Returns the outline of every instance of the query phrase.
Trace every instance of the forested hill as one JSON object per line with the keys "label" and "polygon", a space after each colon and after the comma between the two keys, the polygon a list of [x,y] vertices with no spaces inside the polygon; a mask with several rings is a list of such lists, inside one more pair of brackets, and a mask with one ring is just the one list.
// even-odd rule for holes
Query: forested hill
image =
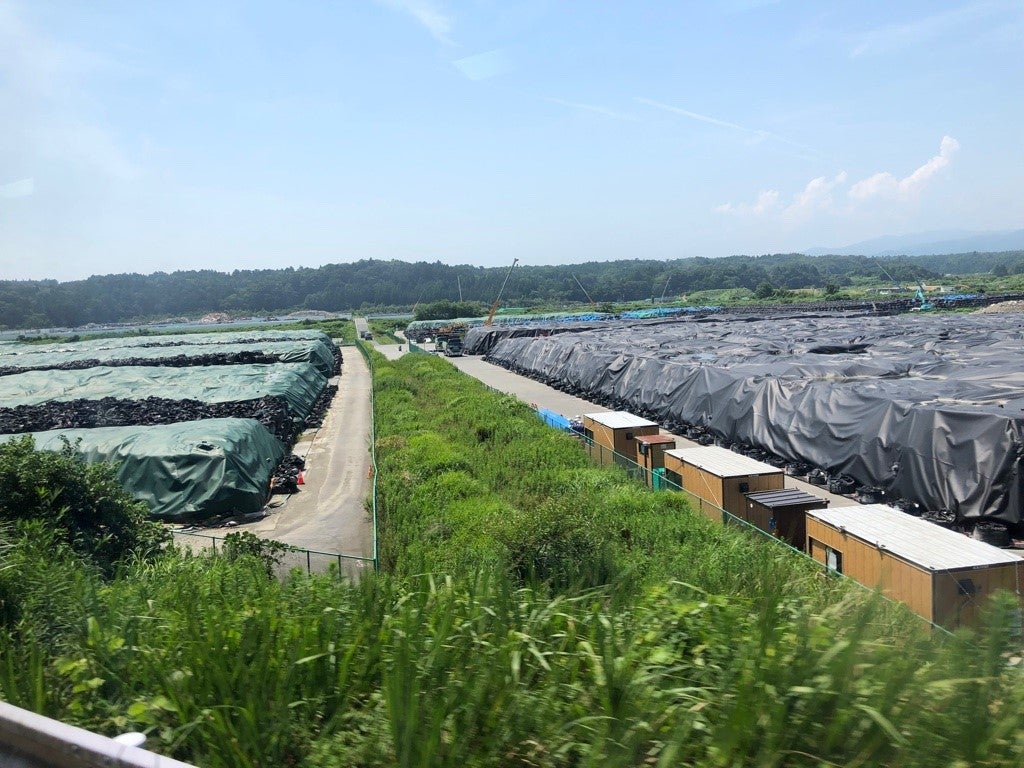
{"label": "forested hill", "polygon": [[[0,328],[74,327],[87,324],[198,315],[215,311],[242,314],[276,313],[299,309],[343,311],[374,307],[410,307],[418,302],[459,299],[460,284],[463,299],[490,304],[495,298],[508,267],[452,266],[440,263],[365,260],[353,263],[277,270],[197,271],[99,276],[77,281],[0,281]],[[996,271],[1002,274],[1024,272],[1024,251],[1002,253],[874,259],[860,256],[805,256],[798,254],[683,259],[666,261],[628,260],[556,266],[516,266],[505,291],[503,303],[521,305],[588,300],[577,280],[595,302],[628,301],[723,288],[756,288],[765,281],[777,288],[823,287],[830,283],[840,286],[857,277],[885,278],[884,272],[901,281],[933,280],[942,275]]]}

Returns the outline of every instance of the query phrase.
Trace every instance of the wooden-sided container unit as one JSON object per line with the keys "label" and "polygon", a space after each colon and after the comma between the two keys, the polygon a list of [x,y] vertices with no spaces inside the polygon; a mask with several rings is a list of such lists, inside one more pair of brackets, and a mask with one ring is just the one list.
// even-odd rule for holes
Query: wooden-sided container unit
{"label": "wooden-sided container unit", "polygon": [[1016,555],[880,504],[807,511],[807,553],[831,570],[842,573],[907,605],[915,612],[934,623],[951,629],[976,624],[985,601],[994,592],[1001,589],[1016,593],[1019,601],[1024,580],[1024,561]]}
{"label": "wooden-sided container unit", "polygon": [[748,493],[746,506],[743,514],[738,516],[748,523],[785,541],[803,552],[806,545],[806,511],[813,509],[822,509],[828,507],[829,501],[798,489],[783,489]]}
{"label": "wooden-sided container unit", "polygon": [[656,423],[627,412],[618,411],[588,414],[583,415],[584,435],[592,442],[588,442],[588,448],[592,457],[603,463],[616,463],[629,467],[633,466],[637,452],[635,440],[637,436],[659,435],[659,427]]}
{"label": "wooden-sided container unit", "polygon": [[638,435],[634,438],[636,445],[636,455],[635,459],[638,465],[644,469],[644,476],[648,485],[652,485],[654,476],[654,470],[665,468],[665,451],[675,448],[675,438],[668,435],[651,434],[653,435]]}
{"label": "wooden-sided container unit", "polygon": [[[684,489],[730,514],[742,517],[746,510],[746,494],[757,491],[780,490],[784,487],[784,474],[782,470],[718,446],[704,446],[665,451],[665,468],[668,479],[680,483]],[[724,522],[721,514],[710,509],[706,514],[716,521]]]}

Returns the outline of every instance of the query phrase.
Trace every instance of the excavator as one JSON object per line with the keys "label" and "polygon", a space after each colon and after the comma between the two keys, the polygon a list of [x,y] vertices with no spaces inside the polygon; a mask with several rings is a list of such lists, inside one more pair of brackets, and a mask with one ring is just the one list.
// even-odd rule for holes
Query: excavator
{"label": "excavator", "polygon": [[518,258],[514,258],[513,262],[505,276],[497,297],[493,304],[487,317],[484,323],[485,328],[493,325],[493,320],[499,306],[502,295],[512,271],[518,262]]}
{"label": "excavator", "polygon": [[915,308],[919,311],[930,311],[935,309],[934,305],[927,298],[925,294],[925,288],[922,282],[919,281],[919,286],[915,296],[915,300],[920,302],[920,305]]}

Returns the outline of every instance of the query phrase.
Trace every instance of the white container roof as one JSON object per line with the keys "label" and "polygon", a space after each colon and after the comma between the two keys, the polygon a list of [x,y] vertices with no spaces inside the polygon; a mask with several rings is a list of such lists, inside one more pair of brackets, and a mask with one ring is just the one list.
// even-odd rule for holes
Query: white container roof
{"label": "white container roof", "polygon": [[717,476],[725,478],[738,477],[751,475],[782,474],[782,470],[766,463],[757,461],[743,455],[718,446],[703,446],[677,449],[665,451],[666,455],[672,456]]}
{"label": "white container roof", "polygon": [[806,514],[907,561],[934,572],[979,568],[1021,562],[1021,558],[1014,554],[907,514],[883,504],[876,504],[809,510]]}
{"label": "white container roof", "polygon": [[585,417],[590,419],[595,422],[612,429],[635,428],[657,426],[657,423],[624,411],[617,411],[615,412],[606,412],[585,414]]}

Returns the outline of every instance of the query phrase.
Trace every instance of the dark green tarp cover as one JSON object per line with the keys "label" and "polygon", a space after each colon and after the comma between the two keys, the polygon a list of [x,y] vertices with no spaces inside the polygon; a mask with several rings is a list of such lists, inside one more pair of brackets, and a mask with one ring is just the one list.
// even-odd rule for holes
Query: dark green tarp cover
{"label": "dark green tarp cover", "polygon": [[333,345],[328,338],[260,341],[251,343],[225,343],[225,339],[210,339],[209,336],[218,337],[223,334],[205,334],[202,343],[189,343],[172,346],[140,346],[157,340],[135,337],[132,344],[126,344],[124,339],[111,339],[40,346],[23,344],[14,346],[8,345],[0,348],[0,368],[34,368],[87,360],[97,360],[102,363],[133,358],[152,359],[171,358],[180,356],[193,357],[212,354],[233,354],[245,352],[261,352],[279,356],[281,362],[310,362],[325,376],[333,375]]}
{"label": "dark green tarp cover", "polygon": [[251,400],[270,395],[283,397],[295,418],[306,418],[328,380],[308,363],[291,364],[214,366],[179,368],[149,367],[100,367],[81,370],[30,371],[0,378],[0,406],[36,405],[50,401],[66,401],[78,399],[98,400],[106,397],[141,400],[151,396],[170,399],[191,399],[209,403]]}
{"label": "dark green tarp cover", "polygon": [[0,346],[0,368],[37,368],[43,366],[58,366],[64,362],[93,359],[103,362],[136,357],[155,359],[180,355],[191,356],[220,353],[227,354],[249,351],[280,355],[282,362],[311,362],[324,376],[330,376],[334,366],[334,342],[321,331],[295,331],[298,336],[286,337],[280,331],[264,339],[262,334],[184,334],[176,336],[136,336],[112,339],[87,339],[80,341],[49,344],[29,344],[17,343]]}
{"label": "dark green tarp cover", "polygon": [[[269,481],[274,468],[283,455],[284,448],[263,426],[253,419],[214,419],[155,426],[108,427],[89,429],[52,430],[33,434],[37,450],[61,451],[66,437],[86,461],[116,463],[118,478],[127,491],[137,499],[146,502],[155,517],[189,520],[260,511],[269,494]],[[3,435],[0,441],[19,439],[25,435]]]}
{"label": "dark green tarp cover", "polygon": [[214,332],[158,335],[136,335],[112,338],[89,338],[76,341],[64,341],[45,344],[20,344],[27,349],[37,350],[42,353],[70,349],[110,349],[140,346],[150,344],[214,345],[239,343],[254,340],[270,342],[292,340],[317,340],[329,342],[329,337],[321,331],[266,331],[240,331],[220,333]]}

